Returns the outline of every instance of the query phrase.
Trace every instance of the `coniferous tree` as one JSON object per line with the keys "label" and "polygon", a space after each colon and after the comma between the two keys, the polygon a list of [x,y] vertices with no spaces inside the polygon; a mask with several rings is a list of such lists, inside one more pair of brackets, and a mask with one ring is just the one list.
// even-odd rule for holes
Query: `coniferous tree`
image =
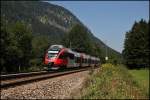
{"label": "coniferous tree", "polygon": [[131,68],[135,68],[148,67],[149,65],[149,51],[150,53],[149,44],[149,23],[148,23],[142,19],[141,21],[137,22],[135,22],[131,30],[128,32],[126,34],[124,46],[123,55],[125,60],[125,64],[129,66]]}

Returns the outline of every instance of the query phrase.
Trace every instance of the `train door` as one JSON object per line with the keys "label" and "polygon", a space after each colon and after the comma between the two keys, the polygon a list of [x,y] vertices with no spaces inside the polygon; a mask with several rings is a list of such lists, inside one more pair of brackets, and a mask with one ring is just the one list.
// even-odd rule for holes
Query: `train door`
{"label": "train door", "polygon": [[80,54],[79,53],[75,53],[75,67],[79,67],[80,65]]}
{"label": "train door", "polygon": [[83,65],[83,55],[81,53],[79,63],[80,63],[80,67],[84,66]]}
{"label": "train door", "polygon": [[75,67],[75,58],[73,53],[68,53],[68,57],[67,58],[68,62],[67,67]]}

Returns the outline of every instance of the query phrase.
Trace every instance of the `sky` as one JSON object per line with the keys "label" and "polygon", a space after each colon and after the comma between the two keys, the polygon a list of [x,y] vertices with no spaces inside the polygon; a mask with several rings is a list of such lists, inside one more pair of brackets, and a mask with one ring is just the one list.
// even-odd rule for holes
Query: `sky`
{"label": "sky", "polygon": [[94,35],[95,36],[101,40],[110,47],[117,51],[121,53],[123,49],[124,41],[125,37],[125,33],[131,29],[135,21],[138,21],[142,19],[142,18],[146,20],[147,22],[149,19],[149,1],[49,1],[47,2],[61,6],[62,6],[72,12],[83,24],[89,28]]}

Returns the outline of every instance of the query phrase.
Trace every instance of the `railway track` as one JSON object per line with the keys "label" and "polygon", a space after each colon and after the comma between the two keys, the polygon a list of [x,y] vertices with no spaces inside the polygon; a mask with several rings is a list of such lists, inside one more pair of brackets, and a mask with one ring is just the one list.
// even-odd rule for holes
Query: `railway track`
{"label": "railway track", "polygon": [[73,69],[69,69],[61,71],[56,72],[56,71],[47,72],[47,71],[36,72],[26,73],[14,74],[6,75],[2,75],[0,76],[1,80],[1,84],[0,87],[2,88],[6,88],[15,86],[28,83],[38,81],[45,79],[56,77],[69,74],[79,72],[84,71],[89,69],[89,67],[85,67],[87,68],[79,68],[81,69],[77,68]]}

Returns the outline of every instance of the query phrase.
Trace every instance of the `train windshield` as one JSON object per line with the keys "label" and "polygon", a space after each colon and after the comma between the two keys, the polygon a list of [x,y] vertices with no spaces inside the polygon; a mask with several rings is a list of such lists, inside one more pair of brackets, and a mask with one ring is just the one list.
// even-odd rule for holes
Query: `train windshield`
{"label": "train windshield", "polygon": [[58,51],[48,51],[48,58],[56,58],[58,54]]}
{"label": "train windshield", "polygon": [[48,58],[56,58],[58,54],[61,50],[63,47],[62,45],[53,45],[49,47],[48,52]]}

